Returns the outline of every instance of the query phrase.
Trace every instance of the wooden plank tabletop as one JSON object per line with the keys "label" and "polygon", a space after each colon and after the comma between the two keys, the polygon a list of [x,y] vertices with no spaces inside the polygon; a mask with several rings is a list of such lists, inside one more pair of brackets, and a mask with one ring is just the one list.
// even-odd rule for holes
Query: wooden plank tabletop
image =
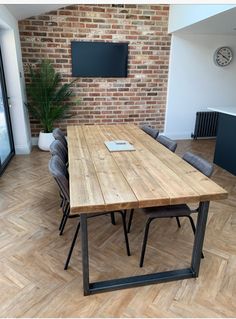
{"label": "wooden plank tabletop", "polygon": [[[94,125],[68,126],[67,130],[68,134],[69,165],[70,185],[71,213],[95,212],[142,207],[158,206],[162,205],[203,201],[222,199],[227,197],[227,192],[222,188],[194,168],[175,154],[171,152],[159,143],[145,133],[136,126],[131,124],[125,125]],[[110,152],[103,142],[110,140],[126,140],[135,146],[135,151]]]}

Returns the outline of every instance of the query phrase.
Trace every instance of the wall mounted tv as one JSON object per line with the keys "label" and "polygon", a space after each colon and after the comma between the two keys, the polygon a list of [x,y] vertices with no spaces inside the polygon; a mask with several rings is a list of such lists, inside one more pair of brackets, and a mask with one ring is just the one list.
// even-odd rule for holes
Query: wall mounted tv
{"label": "wall mounted tv", "polygon": [[71,41],[72,67],[72,76],[75,77],[127,77],[127,71],[128,49],[128,43],[122,43],[100,42],[89,42]]}

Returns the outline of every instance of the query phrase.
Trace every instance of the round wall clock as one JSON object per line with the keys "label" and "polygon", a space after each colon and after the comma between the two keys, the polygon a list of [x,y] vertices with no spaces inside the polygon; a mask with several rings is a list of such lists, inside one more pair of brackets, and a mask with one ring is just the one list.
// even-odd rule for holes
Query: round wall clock
{"label": "round wall clock", "polygon": [[232,61],[233,57],[233,53],[231,49],[232,48],[226,47],[221,47],[217,49],[216,50],[214,54],[214,61],[217,66],[223,67],[229,65]]}

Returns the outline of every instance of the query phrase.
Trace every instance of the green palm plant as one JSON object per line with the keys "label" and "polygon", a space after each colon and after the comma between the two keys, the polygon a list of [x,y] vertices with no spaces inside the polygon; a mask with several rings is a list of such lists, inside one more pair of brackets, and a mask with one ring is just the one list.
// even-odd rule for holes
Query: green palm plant
{"label": "green palm plant", "polygon": [[38,68],[34,69],[30,66],[30,82],[26,88],[28,97],[30,102],[26,104],[29,111],[33,118],[39,120],[43,128],[44,133],[48,133],[52,132],[54,123],[55,121],[64,118],[68,118],[72,116],[67,113],[69,109],[68,99],[72,94],[71,87],[75,80],[69,83],[61,85],[61,76],[59,72],[56,72],[52,64],[47,60],[42,60]]}

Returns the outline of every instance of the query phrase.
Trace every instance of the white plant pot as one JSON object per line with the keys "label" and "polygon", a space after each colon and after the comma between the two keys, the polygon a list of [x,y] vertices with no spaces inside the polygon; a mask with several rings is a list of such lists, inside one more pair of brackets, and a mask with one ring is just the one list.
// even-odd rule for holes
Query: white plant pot
{"label": "white plant pot", "polygon": [[38,143],[38,147],[42,150],[47,151],[49,151],[50,144],[54,141],[54,138],[52,133],[46,133],[40,132],[39,137]]}

